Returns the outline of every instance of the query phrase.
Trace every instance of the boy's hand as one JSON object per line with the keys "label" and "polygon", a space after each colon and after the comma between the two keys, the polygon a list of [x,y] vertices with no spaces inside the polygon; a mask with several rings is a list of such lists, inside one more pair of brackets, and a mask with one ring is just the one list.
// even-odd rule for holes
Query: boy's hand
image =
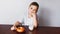
{"label": "boy's hand", "polygon": [[35,18],[36,18],[36,13],[32,13],[32,17]]}
{"label": "boy's hand", "polygon": [[11,30],[16,30],[16,28],[17,27],[13,26],[12,25]]}
{"label": "boy's hand", "polygon": [[37,23],[38,25],[37,21],[37,17],[36,13],[31,14],[34,16],[32,17],[34,22],[34,27],[37,28]]}

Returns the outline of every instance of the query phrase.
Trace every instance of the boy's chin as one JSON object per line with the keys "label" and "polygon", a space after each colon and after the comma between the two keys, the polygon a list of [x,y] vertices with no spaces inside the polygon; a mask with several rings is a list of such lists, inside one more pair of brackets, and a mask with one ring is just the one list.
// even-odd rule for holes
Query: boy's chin
{"label": "boy's chin", "polygon": [[31,14],[37,14],[35,12]]}
{"label": "boy's chin", "polygon": [[37,14],[35,12],[31,12],[33,13],[29,13],[30,15]]}

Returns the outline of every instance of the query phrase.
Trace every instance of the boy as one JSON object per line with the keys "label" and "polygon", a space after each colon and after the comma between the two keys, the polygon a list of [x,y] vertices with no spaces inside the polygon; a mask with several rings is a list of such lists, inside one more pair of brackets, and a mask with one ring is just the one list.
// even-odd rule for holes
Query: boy
{"label": "boy", "polygon": [[[29,5],[28,12],[27,16],[24,16],[23,20],[24,24],[21,25],[25,25],[29,26],[29,28],[28,26],[29,30],[34,30],[32,29],[37,28],[38,24],[37,13],[39,6],[37,2],[33,2]],[[18,20],[11,28],[11,30],[16,30],[16,26],[18,26],[21,22],[22,24],[22,20]]]}

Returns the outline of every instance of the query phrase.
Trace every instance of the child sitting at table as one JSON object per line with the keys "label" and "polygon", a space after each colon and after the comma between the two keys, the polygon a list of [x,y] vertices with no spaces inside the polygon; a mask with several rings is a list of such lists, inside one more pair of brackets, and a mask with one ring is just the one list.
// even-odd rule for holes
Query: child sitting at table
{"label": "child sitting at table", "polygon": [[37,12],[39,7],[39,6],[37,2],[33,2],[29,5],[28,12],[27,16],[25,15],[22,20],[18,20],[11,28],[11,30],[16,30],[16,25],[17,27],[20,23],[24,22],[25,23],[21,25],[27,25],[29,29],[30,30],[34,30],[32,29],[37,28],[38,24]]}

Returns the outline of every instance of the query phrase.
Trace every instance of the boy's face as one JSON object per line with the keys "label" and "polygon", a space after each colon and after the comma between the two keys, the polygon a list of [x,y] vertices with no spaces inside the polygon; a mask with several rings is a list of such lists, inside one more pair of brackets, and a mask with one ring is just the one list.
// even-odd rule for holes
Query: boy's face
{"label": "boy's face", "polygon": [[37,13],[38,8],[37,10],[38,7],[34,5],[29,6],[29,9],[28,10],[30,14],[33,13]]}

